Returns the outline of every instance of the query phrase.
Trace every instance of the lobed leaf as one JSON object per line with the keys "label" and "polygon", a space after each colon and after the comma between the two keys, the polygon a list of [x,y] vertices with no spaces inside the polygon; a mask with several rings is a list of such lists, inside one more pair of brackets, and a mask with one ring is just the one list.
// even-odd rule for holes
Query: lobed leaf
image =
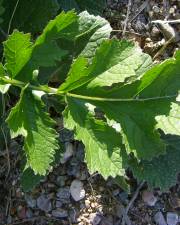
{"label": "lobed leaf", "polygon": [[[49,68],[50,67],[54,68],[55,71],[58,63],[62,64],[64,59],[70,60],[68,58],[72,55],[76,56],[81,53],[90,59],[94,54],[95,50],[98,46],[104,39],[109,37],[111,29],[107,21],[102,18],[89,15],[87,12],[83,12],[78,16],[72,11],[65,13],[63,12],[59,15],[53,20],[48,23],[43,32],[37,39],[33,45],[30,41],[30,35],[15,31],[4,44],[4,54],[6,61],[6,68],[8,72],[12,77],[25,82],[32,80],[34,70],[45,67]],[[89,21],[87,25],[87,20]]]}
{"label": "lobed leaf", "polygon": [[55,153],[58,148],[57,134],[54,128],[53,130],[54,125],[54,121],[50,117],[45,111],[42,101],[34,97],[32,93],[27,91],[28,90],[23,90],[19,101],[16,105],[11,111],[7,119],[8,124],[11,131],[11,135],[13,138],[19,135],[23,135],[25,139],[24,143],[24,147],[27,157],[27,162],[29,166],[33,169],[36,174],[45,175],[47,170],[49,170],[50,166],[54,159]]}
{"label": "lobed leaf", "polygon": [[30,34],[25,34],[21,32],[17,31],[14,31],[9,37],[7,41],[4,42],[4,54],[6,61],[4,62],[6,62],[5,66],[8,73],[11,78],[15,78],[17,75],[28,62],[30,60],[32,51],[32,44],[30,41]]}
{"label": "lobed leaf", "polygon": [[[110,127],[104,122],[100,120],[96,120],[88,111],[86,107],[82,101],[76,100],[72,98],[67,98],[68,108],[65,109],[64,116],[65,124],[66,128],[71,129],[75,129],[75,139],[82,141],[85,146],[85,159],[90,172],[93,173],[98,171],[104,178],[108,178],[108,176],[116,177],[118,175],[123,176],[125,172],[123,166],[123,157],[122,159],[123,151],[123,146],[121,150],[121,139],[118,133],[114,129]],[[78,106],[78,111],[76,110]]]}
{"label": "lobed leaf", "polygon": [[136,178],[141,181],[143,180],[147,181],[149,185],[151,188],[155,187],[159,187],[162,191],[166,191],[172,186],[176,184],[177,180],[177,176],[180,170],[180,148],[179,150],[180,142],[180,137],[178,136],[168,135],[170,136],[166,136],[167,147],[167,151],[166,155],[160,156],[157,158],[152,159],[152,161],[143,161],[139,163],[138,163],[136,159],[132,159],[129,163],[129,165],[134,174]]}
{"label": "lobed leaf", "polygon": [[87,77],[86,79],[86,74],[76,81],[77,84],[81,84],[81,80],[85,79],[87,81],[86,85],[74,90],[74,98],[81,98],[85,99],[96,106],[100,107],[104,112],[108,118],[120,123],[122,129],[121,132],[123,137],[123,141],[129,154],[132,151],[136,157],[150,160],[155,156],[165,153],[166,146],[160,136],[159,132],[156,127],[157,122],[155,118],[159,115],[163,115],[168,116],[170,111],[171,102],[175,101],[177,95],[179,90],[180,78],[179,74],[180,58],[176,52],[175,57],[166,61],[163,63],[154,67],[146,72],[145,74],[135,81],[129,83],[128,81],[117,85],[109,89],[109,90],[102,87],[98,89],[98,93],[91,85],[90,89]]}

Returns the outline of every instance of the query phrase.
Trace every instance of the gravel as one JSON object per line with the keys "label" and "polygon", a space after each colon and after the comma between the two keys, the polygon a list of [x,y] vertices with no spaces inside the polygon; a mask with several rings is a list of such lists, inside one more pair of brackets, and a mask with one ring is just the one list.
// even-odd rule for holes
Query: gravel
{"label": "gravel", "polygon": [[47,196],[43,195],[41,195],[37,200],[37,207],[43,211],[48,212],[52,210],[52,205],[50,200]]}
{"label": "gravel", "polygon": [[79,201],[82,200],[85,196],[85,190],[83,186],[83,183],[79,180],[75,179],[77,180],[73,180],[70,187],[70,192],[72,197],[75,201]]}

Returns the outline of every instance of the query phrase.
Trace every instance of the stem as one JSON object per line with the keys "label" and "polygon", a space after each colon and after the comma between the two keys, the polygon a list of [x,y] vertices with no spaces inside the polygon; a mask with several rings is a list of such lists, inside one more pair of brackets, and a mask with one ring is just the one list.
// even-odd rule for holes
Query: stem
{"label": "stem", "polygon": [[142,102],[146,101],[155,100],[165,99],[177,97],[177,95],[166,96],[152,97],[143,99],[135,98],[137,99],[133,98],[109,98],[99,97],[87,96],[81,95],[70,93],[66,93],[67,96],[80,99],[95,101],[99,101],[106,102],[104,101],[111,102]]}
{"label": "stem", "polygon": [[[66,93],[63,91],[59,91],[58,89],[49,87],[47,86],[37,86],[29,84],[28,87],[29,88],[33,90],[44,91],[45,93],[52,94],[68,96],[74,98],[86,100],[96,101],[107,102],[141,102],[153,100],[167,99],[177,97],[177,95],[164,96],[145,98],[146,99],[136,98],[110,98],[98,97],[81,95],[67,92]],[[8,84],[11,84],[18,87],[22,88],[26,86],[27,84],[21,81],[15,80],[16,79],[12,79],[5,77],[7,78],[1,78],[1,80]]]}
{"label": "stem", "polygon": [[[35,90],[43,91],[50,94],[55,94],[57,93],[57,89],[46,86],[37,86],[29,84],[28,88]],[[0,79],[6,83],[11,84],[18,87],[22,88],[26,86],[26,83],[19,81],[18,81],[14,79],[4,78],[2,78]],[[60,91],[59,94],[61,94]],[[62,93],[63,95],[63,92]]]}

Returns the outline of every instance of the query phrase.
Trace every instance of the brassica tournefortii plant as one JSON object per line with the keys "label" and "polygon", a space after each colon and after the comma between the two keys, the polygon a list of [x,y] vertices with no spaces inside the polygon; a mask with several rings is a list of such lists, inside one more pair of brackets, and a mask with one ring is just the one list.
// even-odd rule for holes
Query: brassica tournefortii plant
{"label": "brassica tournefortii plant", "polygon": [[[128,168],[139,181],[144,180],[152,187],[168,188],[175,183],[177,174],[180,170],[180,109],[178,94],[180,87],[180,51],[178,50],[173,57],[157,65],[153,65],[151,57],[141,51],[139,47],[129,41],[123,40],[109,39],[112,30],[108,22],[99,16],[90,15],[85,11],[78,15],[73,11],[60,13],[55,19],[50,21],[39,36],[34,40],[30,34],[14,30],[3,44],[3,62],[0,66],[0,89],[2,93],[11,92],[11,88],[16,88],[19,95],[18,100],[11,109],[6,120],[12,138],[19,136],[24,136],[24,150],[26,157],[26,164],[24,168],[23,181],[24,186],[30,188],[43,176],[47,174],[54,162],[56,154],[61,151],[53,117],[49,113],[43,96],[55,97],[61,107],[54,107],[59,114],[63,115],[64,125],[67,129],[74,131],[74,138],[82,142],[85,147],[85,159],[90,173],[98,172],[106,179],[110,177],[125,177]],[[97,112],[101,115],[97,117]]]}

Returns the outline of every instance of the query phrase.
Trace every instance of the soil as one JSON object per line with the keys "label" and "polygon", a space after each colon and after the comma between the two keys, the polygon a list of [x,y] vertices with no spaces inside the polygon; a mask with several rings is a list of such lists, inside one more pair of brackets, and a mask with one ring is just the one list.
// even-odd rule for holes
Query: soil
{"label": "soil", "polygon": [[[67,148],[69,142],[73,150],[72,155],[63,162],[56,166],[52,172],[31,192],[24,193],[20,184],[20,162],[22,157],[20,153],[22,148],[20,139],[11,140],[8,147],[9,157],[6,157],[6,150],[2,151],[0,155],[0,225],[13,225],[17,224],[34,225],[61,225],[65,224],[69,225],[73,224],[86,225],[92,224],[97,225],[119,225],[123,224],[132,225],[167,225],[175,225],[180,224],[180,178],[175,186],[170,189],[168,193],[163,193],[159,190],[148,190],[147,183],[138,184],[131,174],[129,174],[130,189],[129,192],[123,190],[116,181],[110,178],[106,181],[98,174],[89,174],[86,165],[83,161],[84,156],[82,144],[73,140],[72,133],[62,128],[59,132],[61,140]],[[143,51],[151,55],[154,59],[155,63],[170,57],[174,54],[175,50],[180,47],[180,0],[145,1],[139,0],[107,0],[107,7],[104,12],[104,16],[111,24],[113,28],[112,37],[121,38],[127,38],[135,42],[140,45]],[[70,194],[66,194],[70,191],[71,184],[75,179],[81,181],[85,192],[84,198],[76,202]],[[174,22],[169,24],[164,28],[157,20],[166,21],[174,20]],[[125,213],[128,206],[131,206],[127,214]],[[9,163],[10,163],[9,173],[7,172]],[[171,37],[173,37],[171,41],[166,45]],[[63,195],[63,198],[59,198],[58,195]]]}

